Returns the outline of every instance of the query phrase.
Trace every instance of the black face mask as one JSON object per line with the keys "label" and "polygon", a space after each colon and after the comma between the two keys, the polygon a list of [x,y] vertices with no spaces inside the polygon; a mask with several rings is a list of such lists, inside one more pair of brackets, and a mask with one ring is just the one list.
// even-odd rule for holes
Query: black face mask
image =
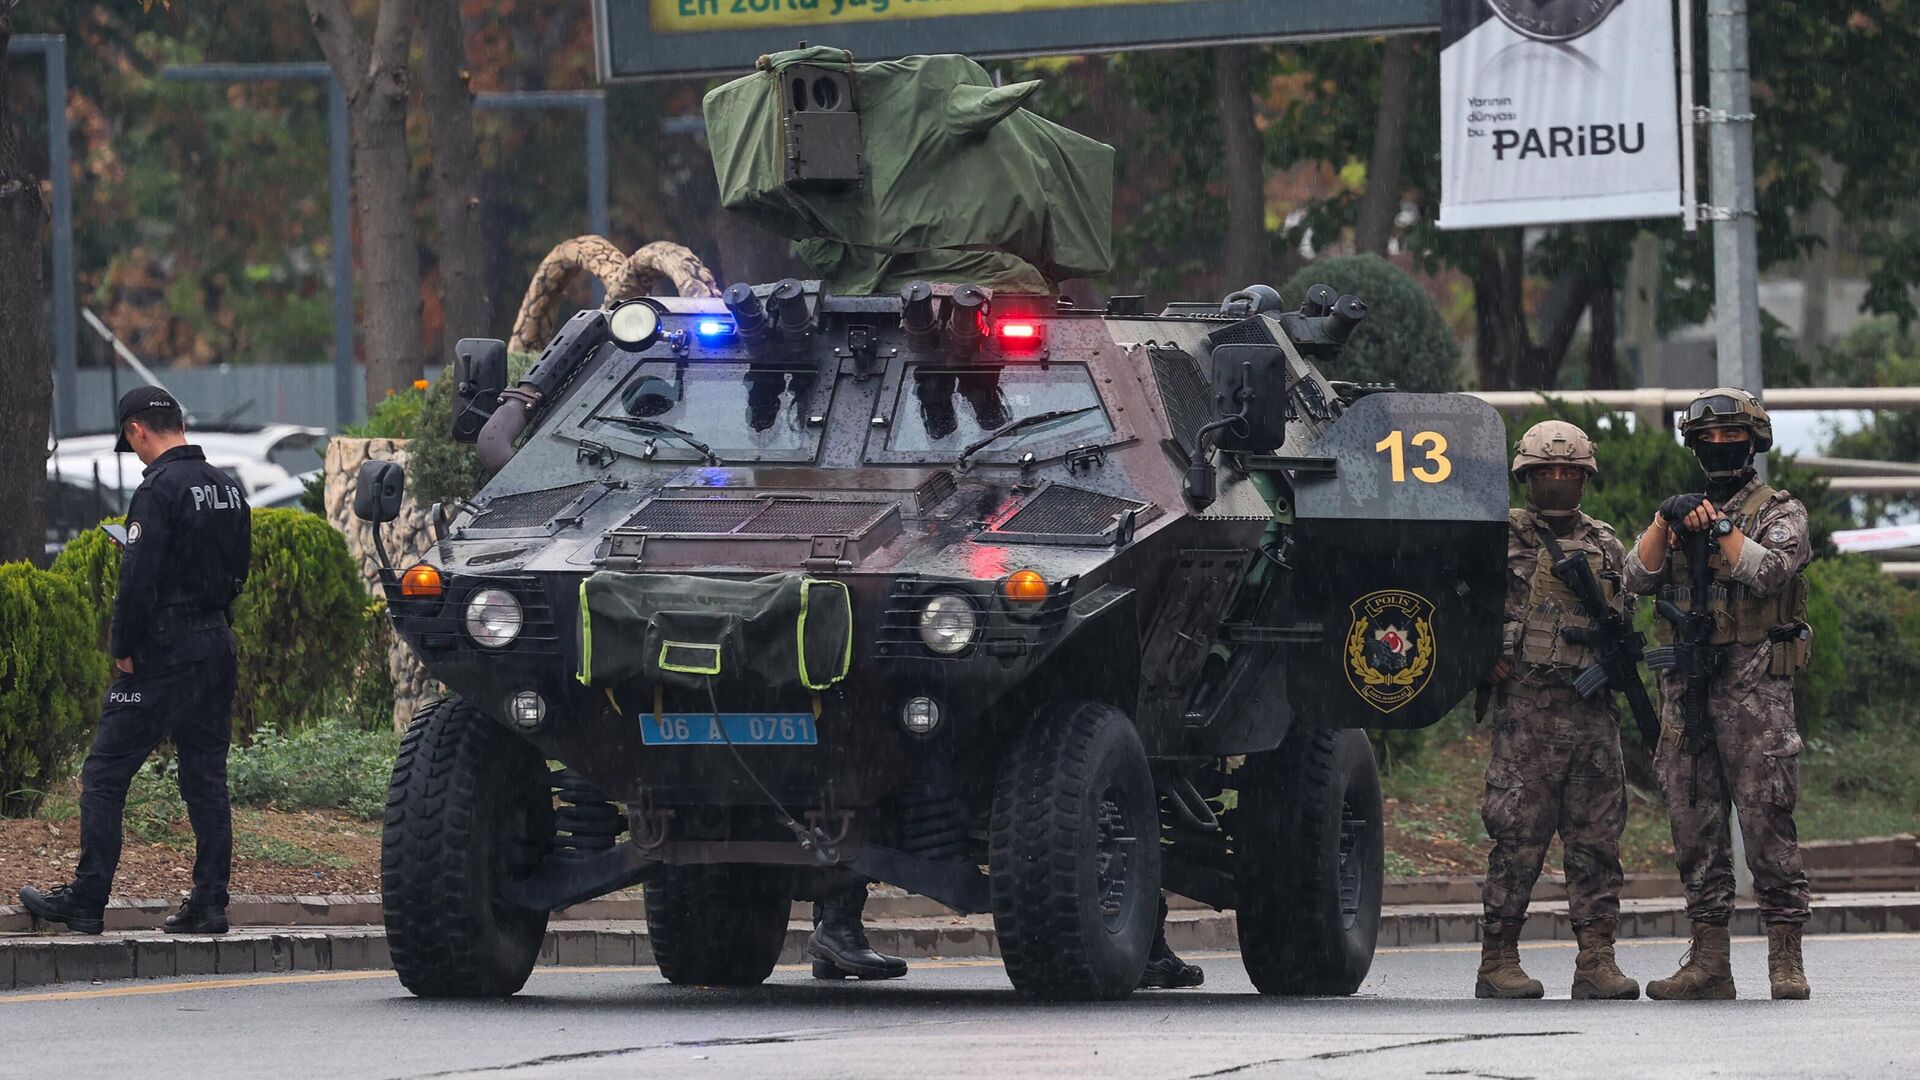
{"label": "black face mask", "polygon": [[1528,476],[1528,500],[1531,507],[1546,517],[1569,517],[1577,511],[1583,495],[1585,480],[1548,479],[1538,474]]}
{"label": "black face mask", "polygon": [[1753,445],[1750,439],[1733,442],[1712,442],[1698,441],[1693,446],[1694,453],[1702,468],[1710,479],[1719,480],[1734,478],[1745,472],[1751,462]]}

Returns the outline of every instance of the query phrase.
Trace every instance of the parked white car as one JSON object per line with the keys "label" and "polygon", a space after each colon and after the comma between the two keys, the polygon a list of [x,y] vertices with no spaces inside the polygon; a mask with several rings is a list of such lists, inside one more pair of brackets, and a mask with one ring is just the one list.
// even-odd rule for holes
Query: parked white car
{"label": "parked white car", "polygon": [[[210,463],[238,481],[253,505],[297,505],[302,485],[293,478],[309,476],[319,469],[329,435],[323,428],[288,424],[271,424],[189,429],[188,440],[203,449]],[[116,432],[66,437],[58,441],[49,456],[46,469],[50,486],[49,551],[99,520],[124,512],[131,495],[141,481],[144,467],[134,454],[115,454]]]}

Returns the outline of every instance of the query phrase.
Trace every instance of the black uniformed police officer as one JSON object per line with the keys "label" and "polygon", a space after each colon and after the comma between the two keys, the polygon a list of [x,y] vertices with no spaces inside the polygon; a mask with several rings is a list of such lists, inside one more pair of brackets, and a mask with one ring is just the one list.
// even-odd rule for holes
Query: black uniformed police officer
{"label": "black uniformed police officer", "polygon": [[119,452],[134,452],[147,467],[126,513],[126,539],[111,627],[110,649],[115,668],[97,734],[82,771],[80,858],[73,883],[45,893],[30,886],[20,889],[22,903],[37,917],[83,933],[98,934],[122,847],[122,814],[131,778],[156,747],[170,736],[177,750],[178,782],[197,841],[192,894],[164,926],[176,933],[225,933],[232,846],[227,767],[237,651],[227,612],[246,581],[251,553],[251,513],[237,481],[207,463],[201,449],[186,442],[182,409],[166,389],[149,386],[133,389],[119,400]]}

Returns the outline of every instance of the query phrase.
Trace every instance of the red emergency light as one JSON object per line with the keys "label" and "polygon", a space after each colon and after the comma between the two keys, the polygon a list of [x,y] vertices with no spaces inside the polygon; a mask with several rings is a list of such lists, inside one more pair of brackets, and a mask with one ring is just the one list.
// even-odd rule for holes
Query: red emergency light
{"label": "red emergency light", "polygon": [[995,330],[1003,349],[1010,351],[1023,351],[1037,348],[1043,340],[1042,328],[1039,323],[1028,321],[1003,321],[996,325]]}

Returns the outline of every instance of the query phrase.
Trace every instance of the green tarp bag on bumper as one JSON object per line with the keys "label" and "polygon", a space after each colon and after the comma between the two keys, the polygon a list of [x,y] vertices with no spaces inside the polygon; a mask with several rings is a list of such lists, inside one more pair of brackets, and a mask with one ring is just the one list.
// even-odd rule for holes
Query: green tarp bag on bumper
{"label": "green tarp bag on bumper", "polygon": [[846,584],[793,572],[746,580],[599,571],[581,583],[580,681],[596,687],[648,682],[687,687],[701,686],[708,678],[755,680],[771,688],[825,689],[843,680],[849,669],[852,650],[851,600]]}

